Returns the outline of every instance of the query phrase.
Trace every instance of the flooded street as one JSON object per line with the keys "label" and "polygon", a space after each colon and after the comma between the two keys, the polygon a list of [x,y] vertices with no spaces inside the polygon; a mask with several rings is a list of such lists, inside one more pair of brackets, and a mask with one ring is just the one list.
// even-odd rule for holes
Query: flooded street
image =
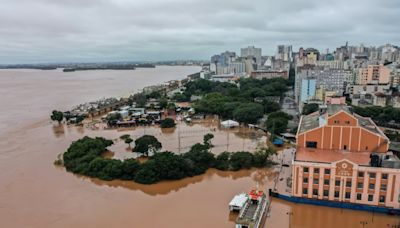
{"label": "flooded street", "polygon": [[[158,67],[154,69],[139,69],[135,71],[84,71],[65,73],[60,71],[20,70],[0,70],[0,103],[1,107],[0,124],[0,227],[136,227],[234,227],[235,214],[229,214],[228,203],[235,194],[247,191],[258,186],[266,189],[272,186],[276,174],[273,169],[254,169],[235,172],[224,172],[210,169],[206,174],[177,181],[163,182],[152,185],[143,185],[128,181],[112,181],[108,182],[75,175],[53,165],[57,155],[64,152],[71,142],[85,135],[116,139],[123,134],[131,134],[133,138],[146,134],[153,134],[162,142],[163,150],[179,151],[178,132],[181,138],[180,146],[182,151],[186,151],[191,144],[201,141],[204,134],[210,132],[216,135],[213,152],[217,154],[223,151],[250,150],[255,148],[259,140],[263,141],[263,136],[253,131],[241,130],[227,131],[218,129],[217,123],[212,121],[205,124],[196,123],[189,125],[182,123],[172,131],[163,133],[158,127],[149,127],[126,130],[92,130],[85,127],[61,126],[48,120],[52,109],[66,110],[77,104],[105,97],[126,95],[143,87],[174,79],[181,79],[188,75],[199,71],[200,67]],[[399,218],[380,214],[295,204],[273,198],[272,211],[265,227],[294,227],[298,228],[319,227],[362,227],[360,221],[368,221],[367,227],[388,227],[399,222]],[[121,159],[134,155],[127,149],[127,145],[117,140],[111,148],[115,157]]]}

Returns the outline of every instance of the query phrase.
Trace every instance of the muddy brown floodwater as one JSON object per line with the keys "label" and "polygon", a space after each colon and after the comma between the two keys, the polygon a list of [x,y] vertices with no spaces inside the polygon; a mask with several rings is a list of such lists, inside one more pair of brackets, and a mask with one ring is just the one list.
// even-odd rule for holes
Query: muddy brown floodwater
{"label": "muddy brown floodwater", "polygon": [[[148,85],[159,83],[172,79],[181,79],[187,75],[198,71],[199,67],[158,67],[154,69],[139,69],[135,71],[91,71],[64,73],[60,71],[18,70],[0,70],[0,227],[158,227],[234,227],[235,215],[228,212],[227,204],[235,194],[248,190],[257,186],[265,188],[271,187],[275,173],[273,169],[254,169],[235,172],[223,172],[209,169],[206,174],[177,181],[159,183],[152,185],[142,185],[125,181],[113,181],[107,182],[75,175],[67,172],[62,168],[53,166],[53,162],[60,153],[64,152],[71,142],[85,135],[95,136],[99,135],[114,139],[127,132],[135,137],[145,132],[160,135],[161,130],[156,127],[140,128],[127,131],[106,130],[101,131],[69,126],[59,126],[50,122],[48,117],[51,109],[68,109],[77,104],[103,97],[124,95]],[[398,218],[385,215],[296,204],[273,199],[271,216],[267,220],[266,227],[356,227],[362,227],[359,221],[368,221],[367,227],[387,227],[399,222]],[[252,149],[261,138],[255,133],[244,132],[229,132],[229,150]],[[213,125],[195,124],[191,125],[181,125],[182,151],[193,142],[201,141],[201,136],[193,136],[213,129]],[[161,138],[164,148],[176,151],[178,147],[176,132],[170,132]],[[228,138],[227,132],[217,130],[215,154],[225,150]],[[121,158],[131,155],[124,144],[118,142],[112,148],[115,158]],[[288,211],[293,213],[289,220]]]}

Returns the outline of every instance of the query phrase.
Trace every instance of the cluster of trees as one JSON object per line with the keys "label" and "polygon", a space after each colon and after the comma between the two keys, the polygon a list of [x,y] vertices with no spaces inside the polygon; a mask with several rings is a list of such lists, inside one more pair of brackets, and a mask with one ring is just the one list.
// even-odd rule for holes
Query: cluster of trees
{"label": "cluster of trees", "polygon": [[274,112],[268,115],[268,117],[266,123],[265,123],[268,130],[270,132],[273,134],[280,134],[286,132],[288,123],[288,121],[292,119],[293,118],[292,116],[280,111],[276,112]]}
{"label": "cluster of trees", "polygon": [[266,113],[274,112],[280,109],[279,104],[268,100],[267,96],[278,96],[280,97],[287,91],[288,81],[280,78],[259,80],[250,78],[239,80],[239,87],[231,83],[216,82],[200,79],[189,82],[186,86],[183,96],[191,97],[188,95],[201,95],[204,97],[195,103],[194,107],[197,112],[203,113],[216,114],[221,116],[224,118],[232,118],[245,123],[255,123]]}
{"label": "cluster of trees", "polygon": [[[100,155],[114,142],[98,137],[94,138],[86,137],[72,143],[68,149],[63,155],[64,165],[68,171],[78,174],[99,178],[105,180],[121,179],[126,180],[133,180],[139,183],[150,184],[163,180],[174,180],[197,175],[204,173],[208,168],[215,168],[221,170],[237,170],[245,168],[258,167],[262,167],[270,164],[269,157],[276,152],[274,150],[262,148],[253,154],[245,151],[231,153],[225,152],[217,156],[210,152],[212,135],[205,135],[203,144],[199,143],[193,145],[187,153],[178,155],[169,151],[156,153],[145,162],[141,163],[134,159],[121,160],[104,158]],[[154,138],[152,140],[147,143],[154,143]],[[155,146],[161,148],[161,144]],[[155,145],[148,145],[148,148]],[[125,139],[130,137],[124,136]]]}
{"label": "cluster of trees", "polygon": [[353,108],[354,112],[364,117],[370,117],[379,125],[380,125],[384,126],[390,122],[396,123],[400,123],[400,109],[389,106],[384,107],[376,106],[360,107],[354,106]]}
{"label": "cluster of trees", "polygon": [[387,137],[393,142],[400,142],[400,133],[396,131],[389,130],[385,130],[385,132],[384,132]]}

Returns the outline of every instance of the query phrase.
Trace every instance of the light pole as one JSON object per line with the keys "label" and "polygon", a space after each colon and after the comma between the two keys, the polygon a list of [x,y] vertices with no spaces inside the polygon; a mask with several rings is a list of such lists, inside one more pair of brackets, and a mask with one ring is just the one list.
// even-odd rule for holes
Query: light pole
{"label": "light pole", "polygon": [[291,228],[291,217],[293,214],[293,212],[288,212],[285,214],[289,215],[289,228]]}
{"label": "light pole", "polygon": [[368,221],[360,221],[360,224],[362,224],[363,228],[365,227],[365,225],[369,224],[366,222]]}

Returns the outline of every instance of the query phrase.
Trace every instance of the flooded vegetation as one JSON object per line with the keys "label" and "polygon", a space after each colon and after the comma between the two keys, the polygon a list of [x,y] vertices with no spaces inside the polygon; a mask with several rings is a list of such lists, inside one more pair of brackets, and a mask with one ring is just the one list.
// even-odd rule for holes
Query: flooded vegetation
{"label": "flooded vegetation", "polygon": [[[198,71],[197,67],[158,67],[154,69],[138,69],[132,72],[118,71],[73,72],[66,74],[56,71],[0,70],[0,104],[4,110],[0,116],[0,198],[0,218],[2,227],[189,227],[233,227],[236,215],[229,213],[228,204],[234,195],[258,187],[266,189],[272,187],[276,172],[275,168],[251,169],[234,172],[209,169],[205,174],[174,181],[164,181],[151,185],[144,185],[129,181],[116,180],[106,181],[67,173],[64,168],[53,164],[58,155],[64,152],[72,142],[84,136],[94,137],[99,136],[114,140],[114,144],[105,156],[122,159],[136,156],[119,137],[124,134],[129,134],[135,139],[145,134],[151,134],[157,137],[165,150],[179,151],[179,144],[182,152],[187,151],[189,146],[202,141],[203,135],[210,132],[214,135],[212,153],[219,154],[225,151],[253,150],[261,142],[265,141],[263,133],[245,128],[228,130],[219,129],[217,121],[210,120],[188,124],[181,122],[173,129],[162,129],[157,126],[107,130],[89,126],[78,127],[50,122],[48,118],[49,111],[55,108],[66,109],[88,100],[95,100],[102,97],[121,95],[145,86],[180,77]],[[273,199],[271,212],[264,227],[321,227],[329,228],[327,221],[334,221],[335,227],[362,227],[360,221],[368,221],[367,227],[386,227],[398,223],[398,218],[381,214],[295,204]]]}

